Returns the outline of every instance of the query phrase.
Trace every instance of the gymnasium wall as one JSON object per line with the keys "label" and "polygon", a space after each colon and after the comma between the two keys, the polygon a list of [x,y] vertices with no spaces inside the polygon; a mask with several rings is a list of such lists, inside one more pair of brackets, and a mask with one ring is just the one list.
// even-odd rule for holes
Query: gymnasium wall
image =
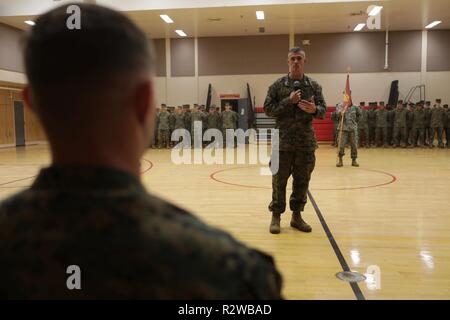
{"label": "gymnasium wall", "polygon": [[[446,101],[450,101],[450,92],[447,85],[450,80],[450,30],[436,30],[423,33],[422,31],[401,31],[389,33],[388,65],[385,69],[385,32],[314,34],[294,35],[294,43],[298,45],[304,40],[309,40],[310,45],[304,46],[308,57],[306,72],[322,84],[327,104],[333,105],[341,101],[347,71],[350,67],[352,92],[354,101],[387,101],[392,80],[399,80],[400,97],[404,98],[412,87],[422,83],[427,85],[427,99],[439,97]],[[250,84],[252,95],[256,97],[256,105],[262,105],[269,85],[277,78],[287,73],[286,54],[289,47],[289,35],[268,35],[267,36],[217,37],[198,38],[196,47],[194,39],[177,39],[168,40],[173,63],[169,77],[159,77],[157,81],[158,103],[166,103],[170,105],[205,103],[209,82],[213,88],[213,104],[220,104],[219,94],[234,93],[246,97],[246,82]],[[428,54],[422,66],[422,45]],[[412,100],[419,100],[419,94],[413,96]]]}
{"label": "gymnasium wall", "polygon": [[0,69],[5,70],[20,72],[24,72],[23,61],[22,63],[21,46],[20,42],[23,34],[22,31],[0,23]]}
{"label": "gymnasium wall", "polygon": [[[27,82],[24,73],[21,50],[21,40],[23,35],[23,31],[1,24],[0,25],[0,146],[14,146],[16,141],[15,133],[14,110],[14,101],[22,101],[22,97],[19,89]],[[46,139],[42,128],[36,117],[26,108],[24,108],[24,118],[25,140],[27,144],[38,142],[42,141]]]}

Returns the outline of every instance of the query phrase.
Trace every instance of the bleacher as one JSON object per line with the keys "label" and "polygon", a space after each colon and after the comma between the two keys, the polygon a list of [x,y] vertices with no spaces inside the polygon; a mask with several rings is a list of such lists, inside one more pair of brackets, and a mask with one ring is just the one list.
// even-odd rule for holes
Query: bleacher
{"label": "bleacher", "polygon": [[[264,112],[263,107],[255,107],[255,125],[257,133],[257,137],[256,137],[258,141],[270,141],[270,131],[264,130],[265,129],[271,129],[275,128],[276,123],[275,119],[267,116]],[[321,120],[316,119],[313,121],[313,125],[316,135],[318,142],[331,142],[333,138],[333,123],[331,119],[331,113],[335,110],[335,106],[327,108],[325,119]]]}

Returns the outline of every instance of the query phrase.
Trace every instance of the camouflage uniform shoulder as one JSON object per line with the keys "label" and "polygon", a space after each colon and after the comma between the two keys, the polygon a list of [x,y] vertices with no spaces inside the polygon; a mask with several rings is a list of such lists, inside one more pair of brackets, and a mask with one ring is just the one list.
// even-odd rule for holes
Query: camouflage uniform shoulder
{"label": "camouflage uniform shoulder", "polygon": [[[62,241],[56,241],[47,245],[67,250],[67,243],[72,243],[78,236],[72,229],[82,228],[84,233],[83,239],[76,242],[79,247],[70,247],[71,256],[90,262],[89,268],[103,268],[102,260],[111,259],[111,254],[98,249],[114,245],[120,254],[115,254],[113,261],[109,266],[111,270],[124,270],[131,273],[126,283],[120,283],[126,288],[132,288],[141,290],[142,297],[153,298],[202,299],[281,299],[282,280],[271,257],[240,242],[226,232],[207,225],[198,218],[176,205],[141,190],[137,190],[109,198],[103,209],[100,202],[88,209],[90,217],[103,217],[102,222],[93,225],[91,220],[79,219],[78,212],[61,212],[62,207],[58,204],[58,214],[64,217],[50,227],[63,236]],[[55,199],[59,202],[59,196],[51,191],[31,188],[7,199],[0,206],[0,225],[4,231],[0,238],[9,241],[16,237],[21,225],[25,225],[34,229],[48,231],[45,222],[51,221],[52,213],[50,207],[55,207]],[[90,285],[102,295],[110,296],[99,283],[95,282]],[[92,252],[101,257],[99,261],[93,258],[82,249],[88,245]],[[103,237],[98,237],[99,232],[97,228],[101,228]],[[114,277],[114,272],[110,271],[109,275]],[[117,234],[121,240],[117,244]],[[140,272],[132,272],[136,267]],[[93,294],[92,290],[85,293]]]}
{"label": "camouflage uniform shoulder", "polygon": [[306,81],[307,81],[315,88],[322,88],[320,84],[317,81],[310,77],[306,75],[304,75]]}
{"label": "camouflage uniform shoulder", "polygon": [[[180,254],[179,259],[181,265],[189,270],[193,268],[197,270],[203,281],[207,281],[212,285],[226,279],[233,280],[223,285],[226,289],[219,295],[213,292],[208,296],[212,298],[224,298],[265,299],[277,299],[281,298],[282,279],[276,268],[272,257],[258,250],[250,248],[233,237],[229,233],[208,225],[192,214],[187,211],[156,196],[148,195],[146,201],[148,206],[152,207],[157,218],[147,215],[142,224],[152,237],[154,227],[159,229],[159,238],[170,242],[174,245],[175,251]],[[201,281],[196,278],[196,282]],[[217,273],[221,274],[218,278]]]}
{"label": "camouflage uniform shoulder", "polygon": [[286,85],[286,83],[288,80],[288,76],[284,76],[274,81],[269,88],[270,89],[278,88]]}

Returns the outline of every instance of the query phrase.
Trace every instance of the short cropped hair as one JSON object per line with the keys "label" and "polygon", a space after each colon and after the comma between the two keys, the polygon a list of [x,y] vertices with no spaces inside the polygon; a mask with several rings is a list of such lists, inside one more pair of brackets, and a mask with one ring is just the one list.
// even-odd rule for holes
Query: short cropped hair
{"label": "short cropped hair", "polygon": [[153,68],[153,57],[151,43],[143,32],[123,14],[107,8],[95,5],[76,3],[81,13],[81,29],[70,30],[66,24],[70,15],[66,11],[69,4],[62,5],[42,15],[36,20],[36,24],[26,36],[24,44],[24,62],[29,84],[37,101],[44,105],[56,98],[63,98],[66,90],[77,93],[72,99],[90,97],[94,94],[100,95],[107,92],[110,79],[139,72],[151,72]]}
{"label": "short cropped hair", "polygon": [[305,56],[306,54],[305,50],[301,47],[294,47],[290,49],[289,48],[288,55],[293,54],[293,53],[298,54],[303,53]]}

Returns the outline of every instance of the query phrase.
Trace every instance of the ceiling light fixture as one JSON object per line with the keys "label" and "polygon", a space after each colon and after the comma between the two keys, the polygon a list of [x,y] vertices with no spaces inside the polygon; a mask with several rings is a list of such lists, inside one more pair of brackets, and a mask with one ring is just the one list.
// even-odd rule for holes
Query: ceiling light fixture
{"label": "ceiling light fixture", "polygon": [[178,35],[182,37],[186,37],[188,35],[182,30],[175,30],[175,31]]}
{"label": "ceiling light fixture", "polygon": [[256,11],[256,16],[258,20],[264,20],[265,18],[265,16],[264,11]]}
{"label": "ceiling light fixture", "polygon": [[442,21],[433,21],[433,22],[429,24],[424,28],[429,29],[430,29],[442,23]]}
{"label": "ceiling light fixture", "polygon": [[160,15],[161,19],[165,21],[167,23],[174,23],[174,21],[167,15]]}
{"label": "ceiling light fixture", "polygon": [[382,6],[374,6],[372,10],[370,11],[368,15],[371,16],[377,16],[383,8]]}
{"label": "ceiling light fixture", "polygon": [[363,23],[361,23],[357,25],[354,29],[354,31],[361,31],[365,26],[365,24]]}

